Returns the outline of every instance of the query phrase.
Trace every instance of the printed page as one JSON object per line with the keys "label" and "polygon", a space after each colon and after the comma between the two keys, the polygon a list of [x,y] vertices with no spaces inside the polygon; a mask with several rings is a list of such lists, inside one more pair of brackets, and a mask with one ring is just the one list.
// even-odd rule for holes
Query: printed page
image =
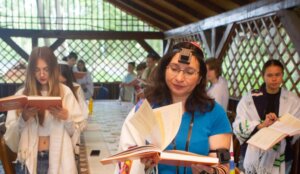
{"label": "printed page", "polygon": [[130,160],[134,160],[147,157],[152,157],[160,154],[161,150],[151,145],[147,145],[145,146],[140,146],[128,149],[128,150],[121,152],[106,158],[103,158],[100,162],[105,165],[106,164],[114,163],[122,161]]}
{"label": "printed page", "polygon": [[280,116],[279,121],[277,121],[272,125],[269,127],[280,131],[281,131],[291,136],[298,134],[300,134],[300,120],[297,118],[287,113],[288,114],[284,114],[281,118]]}
{"label": "printed page", "polygon": [[136,130],[146,139],[152,144],[158,147],[162,150],[166,148],[171,142],[174,138],[177,133],[180,126],[182,114],[182,104],[180,103],[173,104],[155,109],[153,111],[147,100],[145,100],[133,117],[129,121]]}
{"label": "printed page", "polygon": [[295,122],[292,122],[288,124],[284,123],[280,121],[277,121],[268,128],[272,129],[282,132],[291,136],[294,136],[292,135],[297,134],[297,130],[300,134],[299,130],[300,132],[300,127],[296,128],[298,127],[295,127]]}
{"label": "printed page", "polygon": [[172,141],[176,135],[179,129],[181,123],[182,113],[183,115],[182,103],[180,102],[177,103],[155,109],[154,110],[155,114],[156,112],[160,112],[161,114],[161,118],[163,125],[164,130],[163,131],[165,135],[162,143],[161,144],[161,149],[165,149]]}
{"label": "printed page", "polygon": [[285,134],[280,131],[278,131],[274,129],[266,128],[262,128],[247,141],[247,143],[257,147],[263,150],[266,150],[272,147],[273,146],[285,137],[288,134]]}
{"label": "printed page", "polygon": [[147,100],[144,100],[142,104],[129,121],[129,122],[144,139],[150,139],[151,143],[158,147],[161,147],[162,136],[158,130],[160,126],[158,125],[156,116]]}

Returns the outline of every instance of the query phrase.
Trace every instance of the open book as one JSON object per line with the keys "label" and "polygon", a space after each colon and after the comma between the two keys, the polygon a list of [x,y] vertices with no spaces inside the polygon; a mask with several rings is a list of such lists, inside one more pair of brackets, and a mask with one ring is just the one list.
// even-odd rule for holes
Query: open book
{"label": "open book", "polygon": [[103,159],[101,161],[102,164],[108,164],[118,162],[118,161],[133,160],[146,157],[150,157],[157,156],[159,159],[159,163],[167,164],[171,165],[188,166],[194,163],[201,163],[211,165],[215,164],[219,162],[218,158],[203,156],[196,154],[183,151],[163,151],[172,141],[176,135],[179,129],[181,123],[181,119],[183,112],[182,107],[182,103],[177,103],[169,105],[154,109],[152,109],[146,99],[139,108],[129,120],[128,126],[134,131],[138,132],[141,136],[152,145],[139,146],[132,148]]}
{"label": "open book", "polygon": [[51,96],[34,96],[18,95],[15,95],[6,97],[0,99],[0,111],[4,111],[11,110],[21,109],[27,105],[29,107],[36,107],[42,110],[48,109],[49,107],[54,106],[58,106],[62,107],[62,102],[61,97]]}
{"label": "open book", "polygon": [[263,128],[261,129],[248,140],[247,143],[257,147],[263,150],[268,150],[283,139],[288,136],[293,136],[299,134],[300,134],[300,119],[297,118],[287,113],[280,117],[275,123],[268,127]]}
{"label": "open book", "polygon": [[118,153],[107,158],[100,160],[103,165],[121,161],[132,160],[148,157],[156,157],[159,159],[159,163],[163,164],[179,166],[186,166],[190,167],[193,164],[198,164],[196,163],[207,165],[214,165],[218,163],[219,159],[215,157],[212,157],[204,156],[188,152],[176,150],[161,151],[160,148],[157,147],[153,145],[147,145],[143,146],[140,146],[128,149],[128,150]]}

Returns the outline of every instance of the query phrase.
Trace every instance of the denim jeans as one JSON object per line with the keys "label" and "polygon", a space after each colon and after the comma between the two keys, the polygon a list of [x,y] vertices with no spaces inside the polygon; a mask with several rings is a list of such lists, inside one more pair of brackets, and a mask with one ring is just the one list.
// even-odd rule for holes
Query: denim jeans
{"label": "denim jeans", "polygon": [[[49,163],[49,152],[47,151],[41,151],[43,152],[38,152],[37,159],[37,174],[46,174],[48,173]],[[19,162],[17,162],[15,166],[15,168],[16,174],[27,174],[29,173],[27,167]]]}

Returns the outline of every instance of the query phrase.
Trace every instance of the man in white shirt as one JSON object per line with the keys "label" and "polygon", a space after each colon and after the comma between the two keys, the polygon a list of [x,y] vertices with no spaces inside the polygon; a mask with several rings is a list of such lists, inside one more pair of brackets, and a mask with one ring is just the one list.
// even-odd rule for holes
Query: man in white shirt
{"label": "man in white shirt", "polygon": [[221,77],[222,71],[221,62],[222,61],[215,58],[210,58],[205,61],[207,69],[207,79],[210,83],[210,85],[207,92],[208,92],[209,96],[210,96],[215,99],[215,101],[221,105],[224,109],[226,112],[227,108],[229,99],[229,93],[227,80],[225,78]]}

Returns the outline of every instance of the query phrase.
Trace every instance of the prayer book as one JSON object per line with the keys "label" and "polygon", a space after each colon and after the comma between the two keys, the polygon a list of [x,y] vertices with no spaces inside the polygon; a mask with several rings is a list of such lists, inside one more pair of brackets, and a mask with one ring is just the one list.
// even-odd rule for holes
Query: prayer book
{"label": "prayer book", "polygon": [[149,103],[145,100],[139,108],[129,120],[128,126],[133,131],[138,132],[140,136],[150,143],[149,145],[139,146],[133,147],[101,160],[101,164],[107,164],[129,160],[134,160],[147,157],[155,157],[159,159],[159,163],[172,165],[183,166],[189,166],[192,164],[199,163],[209,165],[217,164],[220,160],[218,158],[214,157],[203,156],[196,154],[184,151],[175,150],[167,151],[163,151],[172,141],[176,135],[179,129],[181,122],[181,118],[183,113],[182,106],[182,102],[169,105],[154,109],[152,109]]}
{"label": "prayer book", "polygon": [[16,95],[12,95],[14,96],[3,97],[5,98],[0,98],[0,111],[5,111],[12,110],[21,109],[26,106],[30,107],[34,107],[44,110],[49,109],[47,108],[57,106],[62,107],[62,101],[61,97],[57,96],[36,96]]}
{"label": "prayer book", "polygon": [[177,150],[171,150],[161,151],[161,149],[153,145],[149,144],[150,145],[140,146],[134,147],[101,160],[101,163],[105,165],[106,164],[114,163],[122,161],[130,160],[134,160],[142,158],[156,158],[158,159],[158,163],[177,166],[185,166],[189,167],[193,164],[214,165],[218,164],[220,160],[216,157],[214,157],[204,156],[189,152]]}
{"label": "prayer book", "polygon": [[78,79],[82,79],[85,75],[86,76],[87,73],[85,72],[75,71],[77,72],[73,72],[73,74],[76,80]]}
{"label": "prayer book", "polygon": [[286,137],[289,136],[293,136],[299,134],[300,134],[300,119],[297,118],[287,113],[282,116],[274,123],[271,126],[267,127],[261,129],[250,138],[247,142],[247,143],[259,148],[263,150],[267,150],[271,148],[276,144]]}

